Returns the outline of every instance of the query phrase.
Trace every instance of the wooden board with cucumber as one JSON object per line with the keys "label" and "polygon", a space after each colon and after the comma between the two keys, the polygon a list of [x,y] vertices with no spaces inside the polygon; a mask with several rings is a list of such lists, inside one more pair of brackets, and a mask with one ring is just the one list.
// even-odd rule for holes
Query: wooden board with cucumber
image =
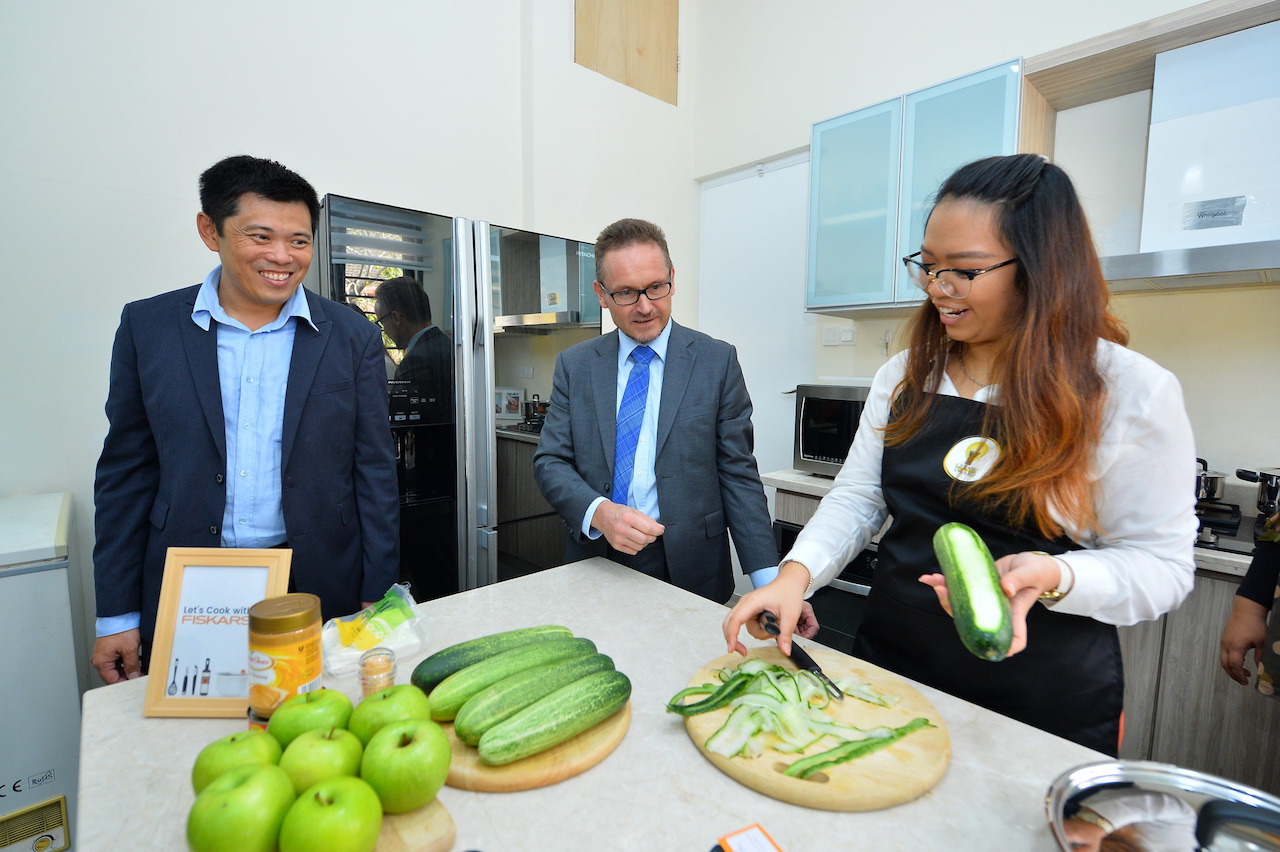
{"label": "wooden board with cucumber", "polygon": [[452,745],[452,762],[446,784],[463,789],[493,792],[524,790],[551,784],[585,771],[608,755],[624,737],[630,723],[630,681],[588,638],[572,636],[568,629],[554,625],[544,625],[480,637],[443,649],[429,656],[416,667],[410,680],[430,696],[433,717],[444,726]]}
{"label": "wooden board with cucumber", "polygon": [[[888,697],[880,703],[853,698],[827,703],[822,711],[837,725],[852,726],[871,733],[872,748],[850,745],[846,751],[864,751],[857,756],[825,765],[807,779],[785,775],[791,765],[830,750],[839,740],[829,737],[798,753],[777,752],[767,744],[758,757],[724,756],[707,745],[718,732],[723,737],[728,717],[736,709],[731,702],[712,711],[684,717],[687,732],[700,752],[716,767],[745,786],[776,799],[811,808],[838,811],[876,810],[915,799],[933,787],[945,772],[950,759],[950,737],[945,722],[930,702],[908,682],[885,670],[855,658],[808,644],[806,649],[832,679],[845,686],[860,685],[859,692],[868,697]],[[747,660],[758,660],[794,671],[796,666],[773,645],[751,649],[746,658],[730,653],[710,662],[691,677],[690,688],[721,683],[721,671],[734,671]],[[767,733],[765,737],[777,743],[776,735]],[[691,695],[686,700],[693,703],[699,696]]]}

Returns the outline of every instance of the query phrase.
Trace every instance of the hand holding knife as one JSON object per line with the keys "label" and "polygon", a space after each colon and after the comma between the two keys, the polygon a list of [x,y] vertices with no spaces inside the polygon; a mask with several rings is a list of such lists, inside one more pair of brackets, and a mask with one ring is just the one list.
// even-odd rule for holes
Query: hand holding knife
{"label": "hand holding knife", "polygon": [[[843,700],[844,694],[836,685],[821,669],[817,662],[800,647],[793,637],[791,644],[790,658],[800,669],[809,671],[816,675],[826,688],[828,693],[837,700]],[[758,621],[761,627],[771,636],[779,636],[780,630],[775,614],[767,610],[763,610],[758,617]]]}

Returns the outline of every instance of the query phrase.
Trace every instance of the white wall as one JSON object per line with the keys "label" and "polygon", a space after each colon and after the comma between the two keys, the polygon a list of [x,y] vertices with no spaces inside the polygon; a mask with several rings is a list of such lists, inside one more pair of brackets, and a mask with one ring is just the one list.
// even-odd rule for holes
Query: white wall
{"label": "white wall", "polygon": [[[935,0],[890,4],[836,0],[803,0],[789,5],[785,16],[768,0],[699,0],[694,8],[698,53],[695,174],[707,178],[807,147],[811,124],[1015,57],[1033,56],[1198,4],[1184,0],[1082,0],[1057,4],[986,0],[964,4]],[[1270,372],[1280,351],[1275,331],[1280,288],[1125,296],[1114,299],[1115,310],[1130,326],[1133,347],[1174,371],[1183,385],[1199,451],[1213,468],[1233,475],[1236,468],[1280,466],[1276,426],[1280,421],[1280,396],[1262,391],[1275,383]],[[1150,92],[1071,110],[1059,115],[1057,160],[1074,177],[1104,253],[1136,252]],[[851,320],[821,316],[815,329],[815,379],[870,375],[901,347],[901,319],[861,319],[856,322],[857,343],[852,347],[821,346],[823,327],[850,324]],[[1255,487],[1231,477],[1232,495],[1251,511]],[[886,350],[885,332],[894,338]]]}
{"label": "white wall", "polygon": [[784,5],[770,0],[699,0],[689,5],[695,18],[698,73],[694,173],[703,178],[808,146],[811,124],[1017,57],[1032,56],[1198,4],[1198,0],[1077,0],[1055,3],[1008,0],[877,2],[870,0],[798,0]]}
{"label": "white wall", "polygon": [[[588,240],[619,215],[644,215],[667,226],[691,291],[696,292],[697,194],[690,172],[692,60],[682,64],[680,107],[662,103],[573,64],[573,0],[375,0],[359,4],[328,0],[299,5],[226,1],[214,6],[140,0],[118,3],[64,0],[57,3],[0,3],[0,153],[0,250],[11,300],[0,318],[4,402],[0,414],[0,496],[72,490],[78,519],[78,569],[89,588],[93,469],[107,425],[103,413],[111,339],[124,302],[198,282],[217,260],[197,240],[197,174],[223,156],[244,152],[278,159],[307,177],[322,194],[328,192]],[[696,315],[696,299],[689,298],[680,316]]]}

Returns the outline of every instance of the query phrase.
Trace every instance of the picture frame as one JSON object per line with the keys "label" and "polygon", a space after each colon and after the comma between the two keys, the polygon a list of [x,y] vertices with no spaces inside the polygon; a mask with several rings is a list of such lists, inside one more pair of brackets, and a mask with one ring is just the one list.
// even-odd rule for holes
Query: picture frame
{"label": "picture frame", "polygon": [[144,706],[144,716],[175,717],[245,717],[249,706],[248,609],[258,601],[287,593],[292,551],[287,548],[169,548],[166,557]]}
{"label": "picture frame", "polygon": [[493,395],[494,416],[497,424],[521,423],[524,418],[523,410],[524,388],[506,388],[494,388]]}

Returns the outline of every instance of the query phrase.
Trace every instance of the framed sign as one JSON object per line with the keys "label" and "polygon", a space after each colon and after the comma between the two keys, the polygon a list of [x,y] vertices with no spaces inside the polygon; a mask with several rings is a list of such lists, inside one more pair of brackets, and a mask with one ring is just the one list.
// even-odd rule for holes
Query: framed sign
{"label": "framed sign", "polygon": [[523,402],[524,388],[495,388],[493,392],[495,421],[500,424],[505,423],[517,423],[523,421]]}
{"label": "framed sign", "polygon": [[165,564],[144,707],[144,716],[205,717],[244,717],[247,711],[249,682],[248,611],[255,602],[287,593],[292,551],[286,548],[252,549],[222,548],[168,548]]}

